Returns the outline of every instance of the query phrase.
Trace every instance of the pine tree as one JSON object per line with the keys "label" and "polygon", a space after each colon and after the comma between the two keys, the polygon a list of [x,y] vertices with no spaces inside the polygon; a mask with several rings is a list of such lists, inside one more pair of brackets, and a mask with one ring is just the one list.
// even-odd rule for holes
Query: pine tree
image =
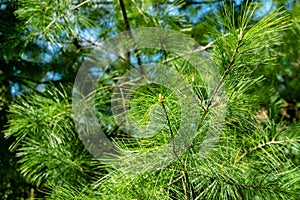
{"label": "pine tree", "polygon": [[[44,91],[20,96],[10,108],[9,121],[4,135],[8,138],[16,138],[9,150],[16,151],[19,159],[21,173],[29,183],[34,184],[50,199],[272,199],[297,199],[300,194],[299,150],[300,146],[299,122],[289,123],[279,119],[279,113],[272,113],[270,118],[261,104],[277,98],[274,88],[265,87],[264,69],[276,65],[278,57],[274,57],[274,53],[284,43],[283,38],[291,26],[295,26],[284,8],[277,8],[262,16],[258,16],[259,5],[255,3],[244,3],[238,8],[231,2],[213,4],[219,8],[199,27],[192,27],[179,11],[186,11],[188,3],[173,4],[165,1],[125,2],[121,0],[117,2],[95,3],[88,1],[63,1],[50,1],[46,2],[34,1],[19,1],[19,7],[16,13],[18,17],[24,24],[24,48],[32,41],[39,39],[50,43],[54,46],[63,44],[62,54],[73,55],[70,67],[66,67],[61,73],[63,77],[74,77],[82,62],[89,58],[93,49],[99,49],[102,41],[117,33],[124,31],[134,32],[135,28],[148,27],[168,28],[183,33],[187,37],[194,36],[203,47],[196,50],[211,58],[211,65],[216,67],[219,76],[214,87],[207,89],[206,79],[186,60],[184,55],[176,55],[169,51],[153,49],[142,49],[122,54],[117,61],[98,73],[97,87],[81,101],[75,103],[71,93],[72,87],[66,84],[49,84]],[[150,63],[163,64],[181,76],[170,79],[190,85],[194,101],[200,104],[190,106],[183,106],[190,98],[180,97],[168,87],[158,84],[136,85],[130,99],[127,114],[134,126],[121,125],[117,123],[125,117],[116,115],[112,110],[111,98],[114,93],[117,104],[124,99],[118,96],[122,90],[115,90],[117,84],[122,83],[126,84],[131,79],[122,79],[127,72],[135,68],[145,70],[141,65]],[[108,162],[104,158],[96,159],[88,150],[80,138],[74,117],[74,106],[96,110],[96,115],[105,134],[120,150],[120,154],[113,157],[119,162]],[[189,143],[179,155],[176,151],[178,147],[173,142],[178,135],[182,124],[191,122],[181,118],[183,113],[192,113],[200,111],[199,125],[194,138],[188,138]],[[162,161],[157,159],[141,164],[139,157],[159,150],[170,143],[172,161],[162,167],[156,163]],[[205,136],[209,130],[218,135],[208,152],[204,152]],[[138,134],[151,135],[139,138],[126,133],[136,127]],[[101,38],[100,42],[86,36],[85,31]],[[223,96],[227,107],[217,107]],[[104,23],[105,19],[118,25],[113,27]],[[100,30],[96,30],[98,21],[105,26]],[[263,97],[258,91],[258,87],[265,89]],[[277,106],[273,100],[267,109]],[[108,8],[115,8],[113,13],[107,14]],[[152,128],[151,123],[161,126]],[[99,20],[94,13],[103,17]],[[224,117],[219,110],[225,110]],[[157,133],[150,132],[157,127]],[[186,41],[180,41],[184,47]],[[83,30],[78,33],[78,26]]]}

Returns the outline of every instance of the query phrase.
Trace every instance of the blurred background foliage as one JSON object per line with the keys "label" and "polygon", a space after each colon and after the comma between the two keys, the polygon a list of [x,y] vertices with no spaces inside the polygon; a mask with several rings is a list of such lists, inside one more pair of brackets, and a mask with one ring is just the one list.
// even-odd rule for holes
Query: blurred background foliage
{"label": "blurred background foliage", "polygon": [[[47,0],[43,1],[33,0],[0,0],[0,156],[0,199],[23,199],[48,196],[64,198],[93,199],[98,193],[91,193],[90,188],[96,187],[100,177],[105,177],[106,169],[92,158],[84,148],[77,136],[70,114],[70,93],[79,67],[85,56],[100,42],[130,28],[147,27],[157,27],[173,29],[192,37],[202,46],[208,45],[207,51],[212,54],[216,49],[209,45],[215,40],[214,34],[216,29],[225,35],[229,29],[226,23],[215,16],[226,6],[234,11],[233,26],[240,27],[238,16],[243,14],[243,7],[252,2],[257,4],[257,9],[247,28],[251,28],[261,19],[280,7],[285,10],[289,18],[290,27],[277,33],[281,42],[266,42],[262,52],[269,60],[251,67],[256,67],[251,76],[256,78],[262,76],[247,93],[256,95],[256,118],[262,125],[264,120],[271,122],[261,131],[284,130],[288,135],[293,131],[299,134],[297,123],[300,117],[300,2],[296,0],[227,1],[209,0],[183,0],[179,1],[161,0],[136,0],[126,1],[92,0],[88,1],[78,0]],[[24,140],[30,145],[21,146],[26,135],[33,131],[37,132],[47,130],[46,138],[41,137],[45,142],[42,146],[30,137]],[[285,149],[291,157],[293,163],[299,168],[300,161],[298,147]],[[126,71],[125,63],[115,66],[106,79],[121,75]],[[104,197],[112,192],[108,189],[114,182],[115,173],[111,179],[105,183],[101,192]],[[158,190],[152,193],[151,186],[147,185],[149,195],[156,199],[167,194],[165,190]],[[177,176],[169,172],[162,172],[162,174],[148,176],[161,177],[162,184],[170,184],[162,177]],[[116,134],[119,130],[108,128],[107,133]],[[211,187],[208,181],[198,188]],[[110,106],[108,102],[104,102],[100,110]],[[225,57],[231,50],[221,49]],[[132,180],[138,187],[140,183],[138,178]],[[178,197],[175,190],[167,195]],[[125,191],[123,197],[130,196],[130,191]],[[125,3],[125,10],[127,17],[124,17],[124,8],[121,2]],[[126,184],[128,177],[124,177],[122,184]],[[112,118],[106,118],[107,123],[112,123]],[[55,137],[50,130],[60,134]],[[57,120],[51,121],[53,116],[58,116]],[[4,138],[4,134],[15,137]],[[133,60],[138,58],[127,54]],[[10,105],[18,105],[9,110]],[[227,127],[232,131],[238,131],[231,127]],[[96,182],[93,186],[89,185],[92,181]],[[42,126],[34,126],[35,122]],[[237,70],[247,70],[246,67]],[[247,101],[242,96],[241,101]],[[21,148],[16,147],[20,142]],[[62,169],[56,170],[57,165]],[[103,80],[103,87],[107,83]],[[213,195],[206,197],[213,199]],[[63,110],[63,116],[59,118]]]}

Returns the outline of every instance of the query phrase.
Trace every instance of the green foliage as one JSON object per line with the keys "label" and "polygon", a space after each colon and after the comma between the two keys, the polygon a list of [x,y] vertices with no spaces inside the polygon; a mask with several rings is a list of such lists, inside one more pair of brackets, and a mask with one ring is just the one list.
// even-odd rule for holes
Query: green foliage
{"label": "green foliage", "polygon": [[[300,195],[300,157],[300,125],[294,117],[294,124],[280,119],[280,95],[290,92],[276,91],[277,82],[275,77],[282,73],[273,67],[275,63],[280,63],[284,73],[289,73],[293,80],[287,84],[289,89],[299,90],[296,74],[291,73],[300,65],[293,63],[293,68],[283,68],[287,61],[291,62],[298,56],[297,51],[285,53],[292,41],[285,43],[291,34],[296,38],[299,27],[297,11],[291,11],[291,16],[282,8],[275,9],[263,17],[255,17],[257,3],[244,3],[239,10],[230,3],[220,4],[220,11],[206,19],[208,29],[200,24],[190,32],[190,25],[177,11],[185,8],[184,0],[168,9],[168,2],[131,1],[124,4],[131,27],[156,26],[179,30],[187,35],[191,34],[204,45],[203,49],[208,51],[220,74],[216,87],[209,93],[203,80],[193,67],[182,58],[169,52],[146,50],[130,53],[120,62],[108,67],[99,80],[99,85],[95,93],[95,105],[97,116],[105,133],[127,156],[120,159],[131,164],[109,163],[95,159],[84,147],[76,131],[72,117],[72,112],[70,87],[52,84],[42,92],[35,92],[18,97],[9,107],[8,122],[4,137],[16,139],[9,149],[16,152],[20,166],[19,170],[29,183],[36,185],[49,199],[284,199],[298,199]],[[156,167],[158,160],[142,165],[134,162],[135,156],[156,151],[163,146],[171,143],[180,127],[181,119],[180,100],[171,89],[157,84],[149,84],[135,89],[129,102],[130,106],[129,115],[138,130],[146,130],[151,123],[159,124],[159,131],[155,135],[145,138],[138,138],[125,134],[123,127],[117,125],[111,109],[110,99],[117,81],[133,65],[129,61],[152,62],[151,57],[159,57],[155,62],[164,64],[180,73],[185,81],[193,90],[199,104],[199,108],[191,107],[189,111],[199,109],[201,113],[200,126],[194,139],[179,156],[173,151],[174,161],[165,167],[147,171]],[[85,54],[90,45],[98,46],[82,36],[79,37],[80,44],[74,44],[74,39],[81,35],[76,31],[78,27],[87,29],[97,28],[88,18],[97,22],[94,15],[87,16],[86,6],[91,6],[91,11],[96,12],[91,1],[78,1],[76,5],[71,1],[20,1],[16,15],[21,22],[25,37],[18,40],[18,45],[24,41],[23,47],[29,48],[30,44],[38,38],[48,40],[52,44],[61,44],[65,40],[71,44],[64,44],[63,53],[76,52],[72,61]],[[125,30],[126,20],[120,4],[113,4],[115,8],[113,18],[117,29],[105,27],[107,33],[99,32],[103,39],[116,32]],[[215,121],[221,123],[222,116],[213,111],[218,109],[218,97],[223,95],[222,88],[226,91],[227,102],[225,123],[221,130],[211,122]],[[209,152],[203,152],[203,141],[209,125],[220,136]],[[61,70],[62,80],[70,80],[77,67],[72,66],[64,68],[47,67],[43,70],[56,69]],[[262,94],[258,93],[257,87],[262,87]],[[63,60],[60,64],[72,62]],[[139,173],[129,173],[140,169]],[[103,10],[100,15],[107,16]],[[82,46],[72,50],[77,45]],[[147,12],[148,8],[154,13]]]}
{"label": "green foliage", "polygon": [[27,42],[31,39],[46,39],[53,43],[56,43],[67,38],[73,38],[77,36],[75,31],[76,27],[80,27],[85,28],[91,27],[91,21],[86,18],[82,15],[76,14],[76,10],[90,1],[85,1],[80,3],[75,6],[73,5],[73,1],[69,0],[65,1],[55,1],[51,0],[47,1],[39,1],[19,1],[18,3],[19,9],[15,13],[18,19],[24,22],[22,29],[26,28],[27,30],[24,34],[24,41]]}
{"label": "green foliage", "polygon": [[[271,92],[278,98],[274,99],[269,99],[267,98],[262,101],[270,111],[271,109],[274,119],[277,113],[281,113],[280,120],[287,120],[293,122],[300,119],[299,106],[296,102],[299,102],[299,68],[299,48],[298,48],[300,40],[299,35],[300,31],[299,26],[299,3],[295,5],[294,9],[289,10],[290,15],[293,23],[289,29],[283,32],[283,34],[281,35],[283,43],[278,44],[267,53],[273,57],[274,62],[269,64],[262,68],[261,72],[266,78],[266,80],[262,87],[268,91],[273,89],[271,88],[277,88]],[[272,102],[276,101],[276,103]]]}
{"label": "green foliage", "polygon": [[89,173],[93,174],[92,167],[97,167],[88,153],[84,148],[74,131],[74,126],[70,114],[70,105],[68,102],[68,94],[63,90],[54,89],[47,91],[43,96],[37,95],[30,96],[25,101],[21,97],[19,100],[20,104],[17,104],[9,111],[15,114],[13,118],[9,120],[11,128],[6,132],[6,137],[16,133],[17,139],[11,147],[11,150],[18,149],[17,156],[21,158],[19,162],[21,163],[20,169],[22,174],[26,177],[29,182],[39,185],[45,185],[58,184],[57,180],[62,184],[66,181],[70,181],[75,185],[86,181]]}

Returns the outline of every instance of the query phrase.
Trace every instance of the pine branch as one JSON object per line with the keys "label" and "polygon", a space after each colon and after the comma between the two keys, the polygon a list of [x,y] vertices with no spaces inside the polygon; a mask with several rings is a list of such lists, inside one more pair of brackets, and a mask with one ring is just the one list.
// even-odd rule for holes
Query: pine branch
{"label": "pine branch", "polygon": [[194,190],[192,185],[191,184],[189,176],[185,166],[177,153],[175,149],[175,147],[174,134],[172,129],[171,124],[166,108],[164,104],[164,98],[160,93],[159,95],[159,100],[162,106],[164,113],[165,114],[168,125],[169,130],[170,132],[172,143],[172,151],[174,155],[178,161],[181,167],[184,177],[185,190],[187,191],[186,193],[186,197],[188,200],[190,199],[194,199]]}
{"label": "pine branch", "polygon": [[88,173],[96,175],[101,175],[101,173],[97,172],[82,168],[82,167],[73,161],[69,159],[62,159],[56,155],[52,153],[50,153],[48,149],[44,149],[44,154],[50,157],[59,161],[68,165],[70,165],[76,168],[81,172],[84,173]]}
{"label": "pine branch", "polygon": [[[108,49],[105,49],[107,51],[111,53],[119,58],[128,64],[132,67],[134,68],[135,66],[131,63],[129,59],[126,59],[118,54],[115,54],[117,53]],[[79,36],[87,42],[96,47],[98,47],[102,49],[104,49],[104,47],[97,43],[92,41],[89,39],[85,37],[84,38],[81,34],[81,36]]]}
{"label": "pine branch", "polygon": [[[52,20],[43,30],[39,32],[33,33],[33,35],[38,35],[43,34],[48,30],[50,29],[52,25],[56,23],[59,19],[63,17],[66,13],[61,13],[61,14]],[[82,6],[90,2],[92,0],[87,0],[85,1],[81,3],[80,3],[71,9],[70,10],[71,12],[76,10]]]}
{"label": "pine branch", "polygon": [[171,58],[166,59],[162,62],[163,64],[169,62],[173,61],[177,59],[179,59],[183,57],[187,57],[186,56],[201,52],[206,50],[207,49],[212,47],[214,43],[214,41],[213,41],[209,43],[205,46],[200,48],[198,48],[194,50],[184,54],[180,54],[175,56]]}
{"label": "pine branch", "polygon": [[145,21],[148,22],[149,21],[148,18],[141,9],[140,9],[135,0],[131,0],[134,4],[139,13],[143,16]]}
{"label": "pine branch", "polygon": [[265,190],[270,191],[285,193],[293,193],[293,191],[289,190],[284,190],[276,188],[260,186],[259,185],[255,185],[240,183],[235,183],[231,181],[223,180],[222,180],[219,178],[218,178],[204,174],[196,172],[192,173],[198,176],[202,176],[214,181],[210,184],[210,186],[208,187],[195,199],[198,199],[203,196],[208,189],[209,187],[216,182],[223,183],[234,186],[249,188]]}
{"label": "pine branch", "polygon": [[180,180],[180,179],[184,178],[184,175],[181,175],[181,176],[177,178],[170,183],[168,184],[168,188],[169,187]]}
{"label": "pine branch", "polygon": [[212,183],[200,193],[197,197],[197,198],[194,199],[197,200],[201,198],[210,188],[211,190],[211,188],[216,182],[216,180],[215,180],[213,181],[212,182]]}
{"label": "pine branch", "polygon": [[[135,38],[133,37],[130,25],[129,20],[127,16],[127,14],[124,2],[123,0],[119,0],[124,20],[125,26],[128,32],[130,37],[133,39]],[[144,75],[145,75],[141,66],[142,66],[142,62],[139,54],[135,49],[134,52],[136,55],[139,67],[140,67],[141,74]],[[128,52],[129,57],[128,55],[129,61],[130,59],[130,52]]]}
{"label": "pine branch", "polygon": [[207,107],[205,108],[205,112],[208,112],[208,110],[212,104],[213,99],[214,101],[215,96],[219,91],[225,79],[234,63],[238,50],[243,39],[243,33],[241,29],[240,32],[238,36],[238,40],[236,46],[236,47],[233,52],[232,56],[227,67],[226,67],[224,72],[218,83],[211,96],[208,103]]}
{"label": "pine branch", "polygon": [[265,147],[266,146],[272,145],[275,144],[292,143],[293,142],[300,142],[300,139],[293,139],[289,140],[274,140],[267,142],[261,144],[251,149],[240,156],[235,162],[236,163],[241,160],[247,155],[250,154],[255,151],[259,149],[261,149]]}
{"label": "pine branch", "polygon": [[[168,62],[174,61],[174,60],[186,57],[186,56],[201,52],[202,52],[210,48],[212,48],[216,41],[216,40],[209,43],[203,47],[201,45],[201,47],[189,52],[182,54],[177,55],[171,58],[165,59],[162,63],[164,64]],[[231,34],[229,33],[227,33],[223,35],[222,38],[227,36]]]}
{"label": "pine branch", "polygon": [[128,19],[125,7],[125,5],[123,1],[124,0],[119,0],[120,5],[123,16],[126,29],[127,31],[128,29],[129,33],[131,36],[132,38],[131,27],[130,29],[129,19]]}

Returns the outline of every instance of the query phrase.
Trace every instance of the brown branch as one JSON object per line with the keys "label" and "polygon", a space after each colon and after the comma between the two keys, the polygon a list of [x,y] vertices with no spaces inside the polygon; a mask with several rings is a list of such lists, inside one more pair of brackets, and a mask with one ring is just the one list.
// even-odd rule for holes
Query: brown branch
{"label": "brown branch", "polygon": [[193,199],[194,195],[194,190],[190,182],[189,176],[185,166],[177,153],[175,149],[175,147],[174,134],[172,129],[171,124],[166,108],[164,104],[164,98],[160,93],[159,96],[159,100],[163,108],[164,114],[165,114],[172,141],[172,151],[174,155],[177,159],[182,169],[183,174],[184,178],[184,182],[186,193],[187,199]]}
{"label": "brown branch", "polygon": [[[132,34],[130,25],[128,17],[126,11],[125,5],[123,0],[119,0],[120,5],[122,12],[122,13],[124,20],[125,26],[128,32],[130,37],[133,39],[133,35]],[[143,73],[141,66],[142,64],[140,56],[136,50],[134,50],[134,54],[135,53],[137,58],[138,64],[140,67],[141,72],[144,76],[144,71]],[[130,63],[130,54],[128,51],[128,57]]]}
{"label": "brown branch", "polygon": [[241,30],[238,36],[238,40],[235,48],[231,58],[229,62],[229,63],[225,69],[225,70],[221,78],[213,92],[210,98],[207,106],[205,110],[205,112],[208,112],[209,107],[212,105],[212,101],[213,101],[216,95],[219,91],[225,79],[234,63],[238,50],[243,39],[243,34]]}
{"label": "brown branch", "polygon": [[129,32],[131,35],[131,30],[128,18],[125,7],[125,5],[123,0],[119,0],[120,5],[122,12],[122,13],[124,20],[125,26],[126,28]]}

